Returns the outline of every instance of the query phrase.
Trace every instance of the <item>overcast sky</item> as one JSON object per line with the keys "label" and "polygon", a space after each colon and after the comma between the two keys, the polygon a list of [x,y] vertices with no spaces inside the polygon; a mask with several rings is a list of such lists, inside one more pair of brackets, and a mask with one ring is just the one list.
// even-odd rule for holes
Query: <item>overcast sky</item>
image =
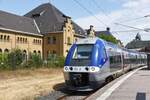
{"label": "overcast sky", "polygon": [[[82,27],[85,29],[89,28],[90,25],[94,25],[95,30],[99,30],[98,31],[107,29],[106,28],[106,27],[110,27],[113,34],[117,39],[119,39],[125,44],[134,39],[135,35],[139,32],[140,33],[143,40],[150,40],[150,32],[138,31],[133,31],[121,32],[119,31],[134,30],[138,30],[132,28],[126,27],[119,25],[114,24],[118,23],[126,25],[136,27],[134,28],[145,29],[150,28],[150,17],[144,17],[145,15],[149,15],[150,13],[150,0],[0,0],[0,10],[6,11],[9,12],[20,15],[23,15],[32,9],[36,7],[41,4],[45,3],[50,2],[64,13],[69,16]],[[74,1],[77,1],[83,6],[82,7],[76,2]],[[84,10],[87,9],[88,11]]]}

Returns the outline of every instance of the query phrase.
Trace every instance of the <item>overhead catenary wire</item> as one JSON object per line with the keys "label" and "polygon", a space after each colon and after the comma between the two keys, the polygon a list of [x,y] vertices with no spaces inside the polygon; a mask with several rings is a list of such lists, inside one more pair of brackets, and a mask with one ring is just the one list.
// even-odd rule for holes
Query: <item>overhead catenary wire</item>
{"label": "overhead catenary wire", "polygon": [[89,10],[77,0],[72,0],[74,1],[82,8],[88,13],[93,16],[96,20],[107,27],[109,25],[107,25],[95,15],[93,14],[94,13]]}
{"label": "overhead catenary wire", "polygon": [[106,11],[100,6],[96,0],[92,0],[92,2],[96,5],[97,9],[98,7],[100,11],[107,17],[109,18],[107,19],[111,19],[111,18],[106,12],[105,14]]}
{"label": "overhead catenary wire", "polygon": [[113,24],[119,25],[125,27],[132,28],[133,29],[144,30],[144,29],[139,28],[127,25],[119,23],[115,23]]}
{"label": "overhead catenary wire", "polygon": [[112,33],[115,32],[121,32],[119,33],[126,32],[136,32],[143,31],[145,30],[141,30],[137,29],[138,30],[121,30],[111,31]]}
{"label": "overhead catenary wire", "polygon": [[[117,22],[119,23],[114,23],[115,25],[119,25],[130,28],[134,29],[136,30],[128,30],[116,31],[112,31],[112,32],[116,32],[114,33],[119,32],[135,32],[142,31],[149,32],[150,29],[144,29],[131,26],[122,24],[123,23]],[[109,26],[107,25],[95,15],[94,16],[93,12],[88,9],[81,3],[77,0],[72,0],[76,3],[83,9],[88,13],[93,16],[96,20],[107,27]],[[109,18],[112,18],[106,13],[105,12],[101,7],[102,6],[99,6],[95,0],[93,0],[96,5],[104,14],[106,16]],[[150,17],[150,15],[145,15],[144,17]],[[144,18],[142,17],[138,17],[140,18],[134,18],[137,19]],[[131,20],[132,20],[132,19],[131,18]]]}
{"label": "overhead catenary wire", "polygon": [[140,17],[134,18],[127,20],[119,21],[121,22],[125,22],[123,23],[128,22],[137,21],[137,20],[145,18],[150,17],[150,14]]}

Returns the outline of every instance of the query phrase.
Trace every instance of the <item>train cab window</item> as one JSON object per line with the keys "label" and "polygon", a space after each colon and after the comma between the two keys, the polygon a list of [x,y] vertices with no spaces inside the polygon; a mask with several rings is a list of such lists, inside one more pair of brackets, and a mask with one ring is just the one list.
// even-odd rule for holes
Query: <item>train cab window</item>
{"label": "train cab window", "polygon": [[78,45],[74,52],[73,57],[73,59],[90,59],[91,58],[92,50],[93,45]]}

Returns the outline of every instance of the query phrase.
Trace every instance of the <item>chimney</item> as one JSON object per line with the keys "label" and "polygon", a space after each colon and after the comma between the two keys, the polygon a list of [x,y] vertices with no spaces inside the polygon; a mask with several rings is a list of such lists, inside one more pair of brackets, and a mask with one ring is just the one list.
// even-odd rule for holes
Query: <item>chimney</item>
{"label": "chimney", "polygon": [[67,23],[68,22],[70,22],[68,21],[72,18],[71,17],[64,15],[62,16],[65,17]]}
{"label": "chimney", "polygon": [[110,31],[110,28],[108,27],[107,26],[106,31]]}

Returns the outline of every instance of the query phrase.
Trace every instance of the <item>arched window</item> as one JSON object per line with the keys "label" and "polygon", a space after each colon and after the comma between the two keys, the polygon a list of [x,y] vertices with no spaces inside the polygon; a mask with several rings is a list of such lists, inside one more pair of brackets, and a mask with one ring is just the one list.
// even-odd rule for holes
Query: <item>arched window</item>
{"label": "arched window", "polygon": [[38,54],[41,58],[41,51],[38,51]]}
{"label": "arched window", "polygon": [[22,50],[24,51],[22,52],[26,54],[27,53],[26,50]]}
{"label": "arched window", "polygon": [[53,44],[56,44],[56,37],[53,37]]}
{"label": "arched window", "polygon": [[20,42],[22,42],[22,37],[20,37]]}
{"label": "arched window", "polygon": [[3,39],[3,35],[0,35],[0,39]]}
{"label": "arched window", "polygon": [[19,42],[20,38],[18,36],[17,38],[17,42]]}
{"label": "arched window", "polygon": [[10,51],[7,49],[5,49],[4,52],[7,53]]}
{"label": "arched window", "polygon": [[27,54],[26,50],[23,50],[23,56],[24,60],[27,60]]}
{"label": "arched window", "polygon": [[33,53],[36,53],[36,50],[34,50]]}
{"label": "arched window", "polygon": [[56,52],[57,51],[53,50],[53,54],[56,54]]}
{"label": "arched window", "polygon": [[25,38],[25,43],[27,43],[27,38]]}
{"label": "arched window", "polygon": [[0,47],[0,53],[2,53],[2,49]]}
{"label": "arched window", "polygon": [[41,54],[41,51],[38,51],[38,54]]}
{"label": "arched window", "polygon": [[4,35],[4,40],[6,40],[6,35]]}
{"label": "arched window", "polygon": [[10,37],[11,36],[7,36],[7,40],[9,41]]}
{"label": "arched window", "polygon": [[25,42],[25,38],[23,38],[23,44]]}

